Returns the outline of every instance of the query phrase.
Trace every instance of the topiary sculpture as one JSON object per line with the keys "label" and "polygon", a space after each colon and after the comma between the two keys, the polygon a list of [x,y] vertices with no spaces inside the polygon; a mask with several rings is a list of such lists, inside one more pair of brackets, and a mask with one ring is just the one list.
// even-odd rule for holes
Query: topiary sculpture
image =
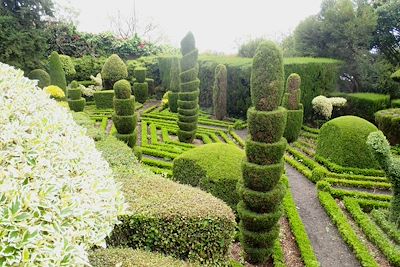
{"label": "topiary sculpture", "polygon": [[178,97],[178,137],[180,142],[190,143],[194,140],[197,128],[198,113],[199,107],[198,103],[199,101],[199,89],[200,81],[198,78],[198,65],[197,61],[198,55],[198,51],[195,46],[195,40],[193,35],[190,31],[181,41],[181,48],[182,58],[180,64],[181,68],[180,79],[180,91]]}
{"label": "topiary sculpture", "polygon": [[66,93],[66,86],[67,86],[65,74],[64,70],[63,70],[61,61],[58,53],[54,51],[50,54],[49,61],[49,69],[50,81],[51,85],[55,85],[59,87]]}
{"label": "topiary sculpture", "polygon": [[179,91],[180,89],[180,79],[179,81],[180,68],[179,59],[175,56],[172,60],[171,64],[170,77],[170,90],[168,96],[168,98],[169,108],[171,112],[177,112],[178,108],[177,104]]}
{"label": "topiary sculpture", "polygon": [[291,73],[288,78],[286,85],[286,92],[283,98],[283,105],[288,111],[286,128],[285,129],[284,136],[288,142],[292,142],[296,141],[299,135],[302,126],[303,118],[303,107],[300,102],[301,96],[300,84],[301,86],[301,79],[299,75],[295,73]]}
{"label": "topiary sculpture", "polygon": [[74,64],[70,56],[64,55],[60,55],[60,60],[67,80],[70,81],[73,79],[76,74],[76,72]]}
{"label": "topiary sculpture", "polygon": [[68,104],[70,109],[76,112],[78,112],[83,111],[85,106],[86,101],[83,97],[82,99],[82,93],[79,85],[77,81],[72,81],[70,87],[67,92],[68,92],[67,97],[68,95]]}
{"label": "topiary sculpture", "polygon": [[392,184],[393,197],[392,199],[390,211],[390,218],[400,229],[400,158],[391,156],[390,146],[384,135],[381,131],[377,131],[369,134],[367,140],[367,144],[371,150],[375,158],[379,163],[384,170],[387,176],[390,180]]}
{"label": "topiary sculpture", "polygon": [[39,69],[34,69],[36,70],[32,70],[28,75],[28,78],[32,80],[38,80],[38,87],[43,88],[44,88],[50,85],[50,76],[45,70]]}
{"label": "topiary sculpture", "polygon": [[213,89],[213,108],[216,119],[221,120],[226,116],[227,112],[227,70],[224,64],[218,64],[215,70],[215,77]]}
{"label": "topiary sculpture", "polygon": [[246,142],[246,153],[247,159],[242,162],[242,168],[243,180],[238,182],[237,189],[241,200],[236,207],[240,220],[240,241],[245,253],[245,259],[252,263],[265,263],[272,253],[274,243],[279,234],[279,227],[277,223],[282,214],[282,200],[285,194],[286,188],[281,178],[284,166],[283,157],[287,142],[283,136],[287,118],[287,110],[279,105],[283,93],[284,79],[282,51],[272,42],[262,42],[257,50],[253,62],[251,77],[251,96],[254,107],[250,108],[247,113],[250,137]]}
{"label": "topiary sculpture", "polygon": [[127,143],[129,147],[134,147],[137,139],[137,134],[135,130],[136,126],[137,118],[135,114],[135,97],[131,95],[131,87],[129,81],[125,80],[119,80],[114,85],[114,91],[115,95],[113,101],[114,108],[115,112],[113,113],[112,118],[113,122],[118,133],[116,135],[117,138]]}
{"label": "topiary sculpture", "polygon": [[134,89],[134,94],[136,99],[139,103],[143,103],[147,100],[148,96],[148,85],[146,81],[146,73],[147,69],[144,67],[137,67],[134,69],[134,73],[136,80],[133,85]]}
{"label": "topiary sculpture", "polygon": [[119,56],[115,54],[113,54],[105,62],[101,71],[101,76],[103,80],[104,86],[104,88],[108,89],[113,88],[114,83],[119,80],[128,78],[128,73],[127,68],[125,64]]}

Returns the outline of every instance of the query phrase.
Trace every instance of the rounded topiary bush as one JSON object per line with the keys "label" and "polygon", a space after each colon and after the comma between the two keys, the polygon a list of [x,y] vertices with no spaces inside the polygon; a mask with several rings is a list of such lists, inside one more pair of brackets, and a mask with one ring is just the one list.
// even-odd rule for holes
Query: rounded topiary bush
{"label": "rounded topiary bush", "polygon": [[238,196],[236,192],[236,183],[242,176],[240,165],[242,160],[245,155],[242,150],[233,145],[218,143],[201,146],[187,151],[173,160],[173,179],[182,183],[194,186],[198,186],[202,189],[225,201],[229,205],[234,208],[238,202]]}
{"label": "rounded topiary bush", "polygon": [[316,157],[320,157],[329,162],[337,164],[344,167],[367,168],[379,168],[378,164],[369,150],[366,144],[367,137],[370,133],[378,130],[376,126],[364,119],[354,116],[342,116],[329,121],[322,126],[319,133],[316,153]]}
{"label": "rounded topiary bush", "polygon": [[38,80],[38,87],[42,88],[46,87],[50,85],[50,76],[45,70],[39,69],[34,69],[36,70],[32,70],[28,75],[28,78],[32,80]]}
{"label": "rounded topiary bush", "polygon": [[391,145],[395,145],[400,144],[400,108],[392,108],[394,109],[389,109],[378,111],[375,115],[375,121],[378,127],[385,135],[388,139],[391,144]]}
{"label": "rounded topiary bush", "polygon": [[128,73],[127,68],[125,64],[119,56],[115,54],[113,54],[105,62],[101,71],[101,76],[103,80],[104,86],[104,88],[108,89],[113,88],[114,83],[119,80],[128,78]]}
{"label": "rounded topiary bush", "polygon": [[35,82],[23,77],[24,73],[0,62],[0,104],[2,108],[0,124],[1,139],[0,137],[1,157],[0,167],[1,201],[2,213],[0,223],[0,244],[10,252],[7,257],[1,256],[2,264],[8,266],[57,266],[61,264],[67,266],[81,266],[88,262],[87,251],[94,246],[105,246],[104,238],[110,234],[114,226],[118,221],[117,217],[123,209],[123,197],[113,178],[112,172],[108,164],[96,149],[93,139],[85,135],[85,130],[74,122],[71,114],[52,100],[41,90],[37,90]]}
{"label": "rounded topiary bush", "polygon": [[54,51],[50,54],[49,59],[49,69],[50,81],[51,85],[55,85],[59,87],[66,93],[66,88],[67,84],[64,70],[63,69],[59,54]]}

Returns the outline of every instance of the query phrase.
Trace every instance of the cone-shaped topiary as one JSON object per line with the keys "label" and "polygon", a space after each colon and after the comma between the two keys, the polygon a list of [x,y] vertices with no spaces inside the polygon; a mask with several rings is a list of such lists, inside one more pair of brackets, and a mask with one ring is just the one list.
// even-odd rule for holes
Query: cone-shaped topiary
{"label": "cone-shaped topiary", "polygon": [[377,131],[369,134],[367,139],[367,143],[373,154],[375,158],[379,163],[384,170],[387,176],[390,180],[392,184],[393,197],[391,203],[390,214],[390,218],[400,229],[400,158],[391,156],[390,146],[384,135],[381,131]]}
{"label": "cone-shaped topiary", "polygon": [[288,111],[286,128],[285,129],[284,136],[288,142],[292,142],[296,141],[299,135],[302,126],[303,120],[303,107],[300,102],[301,96],[300,84],[301,86],[301,79],[299,75],[295,73],[289,74],[286,84],[286,92],[283,97],[283,105]]}
{"label": "cone-shaped topiary", "polygon": [[133,85],[135,98],[139,103],[143,103],[147,100],[148,96],[148,85],[146,81],[146,73],[147,69],[144,67],[136,67],[134,70],[134,75],[136,80]]}
{"label": "cone-shaped topiary", "polygon": [[198,55],[198,51],[195,46],[195,40],[193,35],[190,31],[181,41],[181,49],[182,57],[180,63],[181,70],[180,77],[180,91],[178,95],[178,128],[179,126],[178,137],[181,142],[191,143],[194,140],[197,128],[198,115],[199,89],[200,81],[198,78],[198,65],[197,61]]}
{"label": "cone-shaped topiary", "polygon": [[123,79],[125,79],[128,77],[128,73],[127,68],[125,64],[119,56],[115,54],[113,54],[108,58],[104,64],[102,69],[101,74],[103,81],[103,85],[105,89],[111,89],[116,81]]}
{"label": "cone-shaped topiary", "polygon": [[32,70],[28,75],[28,78],[32,80],[38,80],[38,87],[43,88],[44,88],[50,85],[51,79],[50,81],[50,76],[45,70],[39,69],[34,69],[36,70]]}
{"label": "cone-shaped topiary", "polygon": [[215,78],[213,88],[213,108],[216,119],[221,120],[226,116],[227,112],[227,70],[224,64],[218,64],[215,70]]}
{"label": "cone-shaped topiary", "polygon": [[83,111],[85,106],[86,100],[82,97],[82,93],[78,83],[77,81],[72,81],[67,91],[68,101],[69,108],[74,111],[77,112]]}
{"label": "cone-shaped topiary", "polygon": [[250,138],[246,142],[246,159],[242,164],[243,179],[237,183],[237,190],[241,199],[237,206],[237,210],[240,220],[240,241],[244,250],[246,260],[252,263],[265,263],[272,253],[274,243],[279,234],[279,227],[277,223],[282,214],[282,202],[286,188],[281,177],[283,173],[284,165],[282,158],[287,142],[283,135],[287,118],[287,110],[279,105],[283,92],[283,63],[282,54],[278,47],[272,42],[264,42],[259,45],[253,60],[251,79],[251,95],[254,106],[247,111]]}
{"label": "cone-shaped topiary", "polygon": [[179,59],[175,56],[172,60],[171,64],[170,77],[170,85],[168,97],[168,102],[169,108],[171,112],[177,112],[178,107],[177,104],[178,99],[178,95],[180,88],[180,76],[179,78],[180,70],[180,66]]}
{"label": "cone-shaped topiary", "polygon": [[118,133],[116,135],[117,138],[127,143],[130,147],[134,147],[137,138],[136,127],[137,118],[135,112],[135,97],[131,95],[131,86],[128,80],[120,80],[115,83],[113,87],[115,95],[113,101],[114,108],[115,112],[113,113],[112,118],[113,122]]}
{"label": "cone-shaped topiary", "polygon": [[61,61],[58,53],[54,51],[50,54],[49,61],[49,72],[51,85],[55,85],[59,87],[66,93],[66,86],[67,86],[65,74],[64,70],[63,70]]}

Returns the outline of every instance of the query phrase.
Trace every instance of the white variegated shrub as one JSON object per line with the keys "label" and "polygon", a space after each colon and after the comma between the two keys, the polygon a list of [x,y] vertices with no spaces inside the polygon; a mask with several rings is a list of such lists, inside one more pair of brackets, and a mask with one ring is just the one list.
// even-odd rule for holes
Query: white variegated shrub
{"label": "white variegated shrub", "polygon": [[94,246],[105,246],[105,237],[110,233],[117,222],[117,215],[123,212],[125,207],[123,196],[113,178],[110,167],[95,148],[94,141],[85,135],[85,130],[74,122],[70,113],[60,106],[40,89],[36,87],[36,82],[23,77],[23,72],[0,62],[0,266],[79,266],[87,264],[87,250]]}

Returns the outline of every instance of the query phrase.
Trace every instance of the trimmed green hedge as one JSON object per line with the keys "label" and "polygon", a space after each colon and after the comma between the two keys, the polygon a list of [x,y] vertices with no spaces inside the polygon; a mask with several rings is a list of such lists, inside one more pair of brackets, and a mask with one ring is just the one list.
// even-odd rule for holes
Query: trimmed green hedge
{"label": "trimmed green hedge", "polygon": [[388,109],[379,111],[375,113],[375,121],[379,129],[384,133],[391,145],[395,145],[400,144],[400,108],[394,108],[392,109]]}
{"label": "trimmed green hedge", "polygon": [[373,132],[378,130],[375,125],[361,118],[353,116],[342,116],[329,121],[322,126],[318,139],[318,143],[316,151],[316,155],[344,167],[369,168],[379,169],[378,163],[374,158],[366,143],[369,133]]}
{"label": "trimmed green hedge", "polygon": [[396,99],[392,100],[391,104],[392,108],[400,108],[400,99]]}
{"label": "trimmed green hedge", "polygon": [[182,183],[194,186],[198,186],[202,189],[223,200],[234,209],[239,200],[236,191],[236,183],[242,176],[240,165],[242,160],[245,155],[242,150],[233,145],[221,143],[214,143],[201,146],[187,151],[173,160],[173,179]]}
{"label": "trimmed green hedge", "polygon": [[112,109],[113,107],[114,90],[104,90],[102,91],[98,91],[93,93],[96,106],[97,109]]}
{"label": "trimmed green hedge", "polygon": [[28,74],[28,78],[32,80],[38,80],[38,87],[42,88],[46,87],[50,85],[50,76],[45,70],[41,69],[34,69]]}
{"label": "trimmed green hedge", "polygon": [[49,69],[50,81],[51,85],[55,85],[59,87],[66,93],[66,86],[67,86],[65,74],[64,70],[63,70],[61,61],[58,53],[54,51],[53,51],[49,57]]}
{"label": "trimmed green hedge", "polygon": [[[212,107],[212,86],[214,81],[215,69],[218,64],[224,64],[227,69],[228,88],[227,93],[227,107],[228,115],[234,117],[245,117],[246,111],[251,104],[250,91],[250,77],[252,65],[252,59],[228,56],[219,56],[201,55],[199,58],[199,79],[201,80],[200,87],[200,105],[203,107]],[[301,102],[304,106],[304,114],[305,120],[309,120],[313,113],[311,101],[315,97],[319,95],[324,95],[335,90],[337,85],[337,80],[339,76],[339,69],[341,62],[333,59],[317,58],[286,58],[284,61],[284,69],[286,78],[292,73],[296,73],[300,75],[302,80],[302,91]]]}
{"label": "trimmed green hedge", "polygon": [[347,100],[346,114],[352,115],[356,116],[361,117],[369,121],[374,122],[374,115],[377,111],[391,107],[390,106],[390,96],[381,94],[369,93],[353,93],[351,94],[345,94],[344,96]]}
{"label": "trimmed green hedge", "polygon": [[186,185],[182,185],[153,174],[141,166],[135,158],[133,150],[111,136],[97,143],[97,147],[113,169],[116,181],[122,184],[121,188],[129,206],[127,214],[119,217],[122,223],[116,226],[108,240],[108,244],[112,246],[128,246],[134,248],[144,248],[148,250],[159,252],[178,258],[198,261],[205,264],[214,264],[225,262],[233,237],[236,224],[234,215],[231,209],[222,201],[199,189]]}

